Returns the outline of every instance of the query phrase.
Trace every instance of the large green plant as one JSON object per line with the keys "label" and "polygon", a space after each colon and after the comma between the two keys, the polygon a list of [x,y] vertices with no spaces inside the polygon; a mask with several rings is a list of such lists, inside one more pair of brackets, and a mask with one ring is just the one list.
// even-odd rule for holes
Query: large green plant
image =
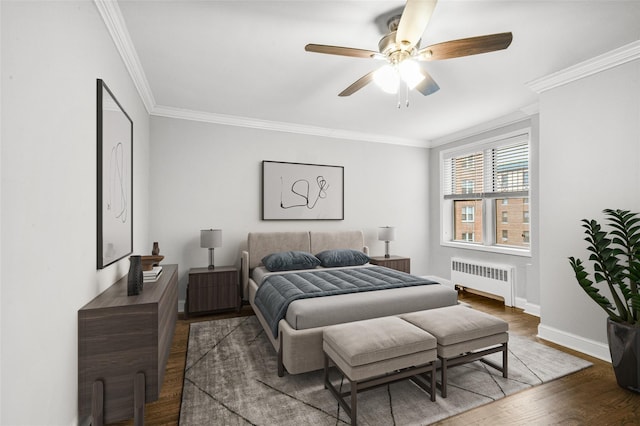
{"label": "large green plant", "polygon": [[[582,220],[590,253],[589,260],[593,262],[593,277],[596,283],[590,278],[591,274],[586,271],[581,260],[570,256],[569,260],[577,280],[586,293],[601,307],[605,310],[611,319],[616,322],[639,325],[640,299],[638,288],[640,281],[640,219],[637,214],[626,210],[617,210],[605,209],[604,212],[611,230],[605,232],[596,220]],[[610,291],[613,303],[603,295],[595,285],[604,282]]]}

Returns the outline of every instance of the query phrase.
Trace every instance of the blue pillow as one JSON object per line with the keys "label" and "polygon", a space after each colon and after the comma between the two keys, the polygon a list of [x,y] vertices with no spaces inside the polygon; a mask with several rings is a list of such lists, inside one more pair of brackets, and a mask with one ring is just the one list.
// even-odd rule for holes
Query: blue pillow
{"label": "blue pillow", "polygon": [[329,267],[352,266],[363,265],[369,262],[370,258],[364,253],[360,251],[348,249],[337,249],[333,250],[327,250],[319,253],[315,256],[320,260],[322,267]]}
{"label": "blue pillow", "polygon": [[262,262],[267,269],[272,272],[293,270],[312,269],[319,265],[320,265],[320,260],[316,257],[309,253],[301,251],[288,251],[286,252],[273,253],[266,256],[262,259]]}

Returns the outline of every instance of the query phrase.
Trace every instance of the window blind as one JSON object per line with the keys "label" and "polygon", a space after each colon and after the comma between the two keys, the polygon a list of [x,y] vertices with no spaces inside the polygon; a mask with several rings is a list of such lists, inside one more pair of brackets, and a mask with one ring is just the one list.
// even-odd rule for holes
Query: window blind
{"label": "window blind", "polygon": [[443,170],[442,191],[446,199],[468,199],[495,198],[503,196],[527,196],[529,188],[529,147],[528,134],[521,134],[468,150],[455,152],[443,157]]}

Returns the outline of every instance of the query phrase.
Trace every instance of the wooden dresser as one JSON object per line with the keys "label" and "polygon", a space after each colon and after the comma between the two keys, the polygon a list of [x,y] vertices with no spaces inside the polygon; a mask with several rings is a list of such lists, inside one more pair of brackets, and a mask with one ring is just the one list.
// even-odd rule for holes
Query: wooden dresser
{"label": "wooden dresser", "polygon": [[89,415],[93,416],[93,425],[113,422],[135,417],[137,424],[142,424],[144,416],[144,404],[158,399],[170,350],[177,318],[178,280],[178,265],[162,265],[163,272],[155,283],[144,283],[143,291],[138,296],[127,296],[127,279],[126,275],[78,311],[78,381],[79,415],[81,419]]}

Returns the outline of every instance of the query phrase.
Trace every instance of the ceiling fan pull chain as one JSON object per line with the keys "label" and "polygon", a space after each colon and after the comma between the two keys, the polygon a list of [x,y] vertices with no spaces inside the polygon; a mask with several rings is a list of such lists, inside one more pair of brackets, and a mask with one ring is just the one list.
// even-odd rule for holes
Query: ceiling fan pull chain
{"label": "ceiling fan pull chain", "polygon": [[408,109],[409,106],[409,88],[408,84],[405,83],[404,85],[405,87],[405,104]]}

